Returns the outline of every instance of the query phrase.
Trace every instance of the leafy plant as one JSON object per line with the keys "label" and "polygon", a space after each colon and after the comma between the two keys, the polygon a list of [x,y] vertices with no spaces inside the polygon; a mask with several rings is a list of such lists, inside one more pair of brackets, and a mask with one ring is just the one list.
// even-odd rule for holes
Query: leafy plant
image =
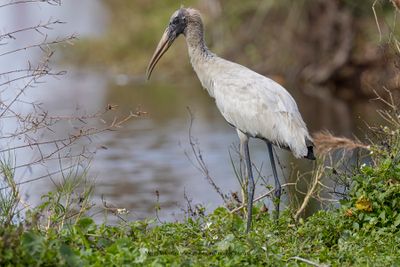
{"label": "leafy plant", "polygon": [[374,230],[383,227],[387,227],[397,232],[400,227],[400,124],[400,119],[399,112],[391,94],[389,92],[389,98],[391,102],[384,102],[389,105],[389,109],[379,111],[382,117],[388,122],[388,126],[375,128],[370,127],[371,132],[375,134],[378,141],[371,146],[370,151],[371,163],[362,165],[350,179],[352,182],[351,189],[348,194],[347,198],[343,203],[342,208],[347,216],[353,220],[353,228],[358,230],[363,227],[369,230]]}

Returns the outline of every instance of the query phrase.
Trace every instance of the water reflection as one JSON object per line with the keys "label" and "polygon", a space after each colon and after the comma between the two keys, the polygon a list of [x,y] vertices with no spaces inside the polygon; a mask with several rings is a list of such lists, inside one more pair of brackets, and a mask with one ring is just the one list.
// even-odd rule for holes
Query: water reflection
{"label": "water reflection", "polygon": [[[108,134],[104,144],[110,149],[98,153],[92,169],[101,173],[97,181],[97,192],[104,195],[115,204],[132,209],[136,216],[142,217],[153,213],[156,199],[155,190],[159,190],[163,217],[171,218],[172,212],[180,212],[180,207],[184,206],[184,191],[196,203],[201,203],[212,209],[223,202],[197,169],[192,165],[190,159],[185,155],[193,156],[188,137],[189,133],[190,119],[187,106],[194,115],[192,135],[197,139],[206,163],[215,181],[226,194],[239,189],[230,161],[229,150],[233,144],[238,145],[236,133],[222,118],[213,102],[199,86],[197,81],[193,80],[190,87],[163,86],[159,84],[134,85],[122,87],[111,87],[106,98],[112,103],[120,104],[121,114],[140,106],[150,114],[146,118],[135,120],[119,131]],[[252,142],[252,153],[254,161],[259,163],[266,160],[266,151],[263,143]]]}

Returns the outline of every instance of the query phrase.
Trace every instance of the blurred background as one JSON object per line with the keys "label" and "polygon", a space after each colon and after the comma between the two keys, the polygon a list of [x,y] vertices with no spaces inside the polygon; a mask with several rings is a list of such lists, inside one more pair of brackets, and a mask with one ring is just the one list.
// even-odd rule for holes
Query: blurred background
{"label": "blurred background", "polygon": [[[190,117],[188,107],[193,114],[192,134],[197,142],[211,176],[225,194],[241,190],[232,165],[238,163],[237,149],[238,143],[236,131],[227,124],[217,110],[213,101],[202,88],[190,65],[183,36],[177,40],[157,66],[150,81],[145,81],[144,75],[147,64],[172,14],[181,4],[199,9],[203,15],[206,39],[209,48],[220,56],[246,66],[281,83],[295,98],[311,133],[326,129],[337,135],[362,138],[367,124],[380,123],[376,111],[378,107],[375,91],[383,93],[386,88],[398,96],[398,60],[389,41],[395,38],[397,16],[396,1],[350,0],[267,0],[263,1],[213,0],[172,1],[132,0],[69,0],[60,2],[54,1],[53,5],[38,3],[0,7],[1,31],[5,32],[55,19],[66,23],[53,26],[47,33],[50,40],[73,34],[78,36],[73,45],[59,44],[52,62],[56,70],[67,70],[66,74],[57,79],[50,78],[23,95],[27,101],[41,102],[44,109],[53,114],[70,114],[100,111],[109,104],[119,106],[114,114],[104,118],[109,121],[115,116],[124,116],[130,112],[143,111],[146,115],[129,121],[116,131],[108,131],[97,136],[93,142],[95,157],[90,162],[89,176],[95,177],[94,201],[100,202],[101,197],[117,207],[129,209],[131,218],[142,218],[155,215],[155,206],[161,206],[160,216],[167,220],[180,218],[187,204],[184,196],[211,209],[223,204],[222,200],[192,163],[193,155],[189,139]],[[40,61],[43,52],[39,48],[0,56],[0,69],[2,73],[14,68],[22,68],[29,62]],[[272,181],[266,147],[263,142],[252,140],[250,146],[253,161],[267,181]],[[293,160],[291,154],[276,148],[281,164],[280,175],[288,179],[292,169],[306,171],[313,167],[311,162]],[[38,196],[52,189],[55,184],[46,178],[27,184],[22,188],[26,198],[35,202]],[[0,47],[1,53],[44,39],[42,35],[33,31],[24,34]],[[21,182],[31,172],[47,174],[53,162],[19,170]],[[30,162],[39,152],[28,149],[16,160]],[[57,126],[54,135],[67,132],[71,125],[64,123]],[[2,131],[13,130],[13,122],[1,123]],[[16,144],[1,142],[2,149]],[[260,179],[258,191],[266,191]],[[9,96],[4,89],[0,98],[5,99]],[[21,104],[21,109],[29,108]]]}

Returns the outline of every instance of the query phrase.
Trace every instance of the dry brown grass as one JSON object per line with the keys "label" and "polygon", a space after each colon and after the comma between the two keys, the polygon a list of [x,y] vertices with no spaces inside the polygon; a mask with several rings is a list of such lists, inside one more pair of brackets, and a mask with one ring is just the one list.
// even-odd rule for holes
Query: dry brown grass
{"label": "dry brown grass", "polygon": [[321,156],[326,155],[331,152],[340,149],[344,150],[349,151],[359,148],[369,150],[370,148],[368,145],[364,144],[357,140],[352,140],[348,138],[342,137],[337,137],[333,135],[327,131],[323,131],[317,133],[313,135],[314,141],[316,148],[317,155]]}
{"label": "dry brown grass", "polygon": [[400,11],[400,0],[391,0],[391,1],[393,5],[396,9],[398,11]]}

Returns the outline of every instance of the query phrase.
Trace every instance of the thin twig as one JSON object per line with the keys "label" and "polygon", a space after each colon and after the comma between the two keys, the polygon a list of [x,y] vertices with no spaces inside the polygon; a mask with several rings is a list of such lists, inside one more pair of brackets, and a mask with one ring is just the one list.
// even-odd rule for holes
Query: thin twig
{"label": "thin twig", "polygon": [[321,165],[313,172],[313,182],[306,195],[301,206],[300,207],[297,211],[294,217],[295,220],[297,220],[299,216],[304,210],[308,204],[316,189],[319,182],[323,175],[324,171],[324,167],[325,166]]}
{"label": "thin twig", "polygon": [[202,155],[197,143],[194,140],[192,133],[193,120],[193,115],[189,107],[187,108],[190,118],[189,133],[189,142],[191,146],[192,152],[196,160],[196,163],[192,161],[186,151],[185,154],[189,160],[192,165],[198,170],[203,173],[206,179],[209,183],[215,190],[224,202],[226,204],[227,204],[227,200],[226,196],[222,193],[221,189],[217,186],[210,174],[206,164],[205,163]]}
{"label": "thin twig", "polygon": [[[273,193],[275,189],[274,188],[261,195],[253,200],[253,203],[255,203],[263,199],[268,196],[269,196]],[[234,209],[230,211],[230,213],[234,213],[237,212],[246,207],[246,205],[241,205],[241,206]],[[280,186],[283,188],[290,185],[293,185],[293,183],[287,183]]]}
{"label": "thin twig", "polygon": [[379,24],[378,19],[375,8],[375,4],[376,5],[378,0],[374,0],[373,5],[372,3],[372,8],[376,24],[379,34],[379,42],[381,42],[382,38],[382,34],[381,29]]}
{"label": "thin twig", "polygon": [[[60,170],[58,170],[54,172],[34,178],[26,180],[21,182],[16,183],[14,184],[18,186],[21,185],[26,184],[31,182],[36,181],[49,177],[49,175],[53,175],[58,174],[63,171],[71,169],[76,167],[76,165],[72,165]],[[11,186],[6,186],[1,188],[0,187],[0,191],[8,188]]]}
{"label": "thin twig", "polygon": [[23,47],[8,51],[1,54],[0,53],[0,57],[7,55],[12,54],[29,49],[34,48],[39,48],[43,49],[43,47],[46,47],[52,45],[68,42],[77,38],[75,35],[71,35],[71,36],[56,39],[52,41],[47,42],[47,41],[42,42],[35,44]]}
{"label": "thin twig", "polygon": [[64,22],[57,20],[52,21],[52,20],[47,21],[49,22],[44,23],[40,23],[34,26],[27,27],[4,33],[5,34],[0,34],[0,40],[4,39],[5,38],[12,38],[14,39],[13,35],[19,33],[28,31],[33,30],[40,32],[39,29],[47,29],[45,30],[53,29],[49,26],[65,23]]}
{"label": "thin twig", "polygon": [[10,2],[6,4],[0,5],[0,9],[1,8],[9,6],[21,4],[38,3],[42,3],[44,2],[51,5],[59,5],[61,4],[61,0],[22,0],[18,1],[10,1]]}

